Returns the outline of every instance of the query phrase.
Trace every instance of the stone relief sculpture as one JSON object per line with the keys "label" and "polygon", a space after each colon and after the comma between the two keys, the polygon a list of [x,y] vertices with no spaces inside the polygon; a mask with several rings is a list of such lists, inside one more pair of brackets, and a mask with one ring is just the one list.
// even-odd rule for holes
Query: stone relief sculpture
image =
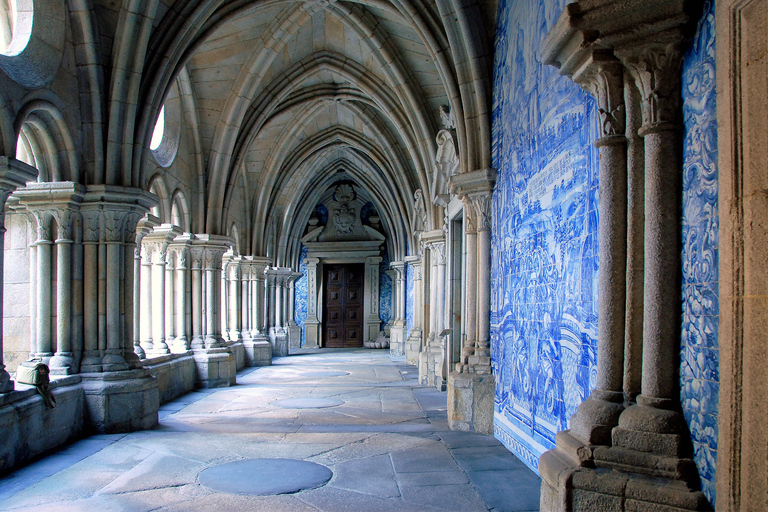
{"label": "stone relief sculpture", "polygon": [[412,233],[424,231],[426,224],[426,213],[424,200],[422,191],[421,189],[417,189],[414,194],[414,208],[413,206],[414,213],[411,222]]}
{"label": "stone relief sculpture", "polygon": [[432,202],[441,206],[446,206],[449,199],[448,182],[450,177],[460,172],[460,162],[458,157],[455,130],[455,123],[448,107],[443,105],[440,110],[441,121],[443,125],[443,129],[438,132],[436,139],[438,148],[435,158],[435,168],[431,185],[431,198]]}

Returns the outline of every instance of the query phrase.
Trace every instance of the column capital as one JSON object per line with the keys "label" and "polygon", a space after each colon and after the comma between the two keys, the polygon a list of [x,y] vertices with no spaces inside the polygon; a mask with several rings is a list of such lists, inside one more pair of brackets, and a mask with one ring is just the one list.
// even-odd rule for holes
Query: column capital
{"label": "column capital", "polygon": [[196,234],[190,238],[190,246],[192,253],[193,265],[192,269],[218,270],[222,270],[222,260],[224,255],[234,244],[234,240],[230,237],[218,235],[202,234]]}
{"label": "column capital", "polygon": [[495,169],[489,168],[458,174],[450,177],[449,181],[451,192],[461,198],[478,194],[491,194],[494,188],[497,177],[497,173]]}
{"label": "column capital", "polygon": [[[29,211],[37,222],[38,241],[53,241],[55,237],[61,240],[72,240],[72,221],[75,214],[79,211],[84,195],[86,187],[73,182],[60,182],[38,183],[34,182],[14,191],[13,196],[18,205]],[[55,219],[58,230],[56,234],[52,233],[52,223]]]}
{"label": "column capital", "polygon": [[38,175],[37,169],[17,159],[3,156],[0,159],[0,198],[4,202],[11,193],[16,189],[36,179]]}
{"label": "column capital", "polygon": [[490,193],[488,194],[478,194],[470,196],[471,205],[473,206],[473,212],[475,215],[476,228],[477,232],[490,231],[492,220],[492,197]]}

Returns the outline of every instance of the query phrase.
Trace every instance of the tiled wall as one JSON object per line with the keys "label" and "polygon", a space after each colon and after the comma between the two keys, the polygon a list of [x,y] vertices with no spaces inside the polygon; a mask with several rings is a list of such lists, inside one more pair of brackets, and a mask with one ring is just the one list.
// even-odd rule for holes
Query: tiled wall
{"label": "tiled wall", "polygon": [[565,0],[501,0],[497,27],[494,84],[493,141],[494,166],[499,174],[494,195],[492,241],[492,358],[496,374],[495,435],[535,471],[540,454],[553,447],[556,433],[568,427],[569,418],[594,387],[597,327],[597,152],[592,143],[598,137],[594,100],[574,83],[540,61],[540,44],[566,4]]}
{"label": "tiled wall", "polygon": [[704,5],[704,13],[693,41],[685,56],[683,71],[683,91],[685,128],[684,153],[683,202],[683,317],[681,361],[681,397],[684,414],[691,432],[694,449],[694,458],[699,469],[703,490],[714,506],[715,500],[715,474],[717,454],[719,374],[718,326],[719,321],[718,274],[718,142],[715,81],[715,30],[714,3],[708,0]]}
{"label": "tiled wall", "polygon": [[392,314],[391,310],[393,287],[392,278],[385,273],[390,267],[390,262],[386,248],[383,252],[383,259],[380,264],[379,287],[380,292],[379,301],[379,317],[381,321],[381,329],[384,330],[384,326],[390,319]]}
{"label": "tiled wall", "polygon": [[308,292],[306,259],[308,250],[304,245],[302,247],[298,271],[304,274],[295,283],[295,292],[294,305],[295,303],[294,318],[295,322],[301,327],[301,345],[305,345],[306,337],[305,322],[307,317],[308,305]]}

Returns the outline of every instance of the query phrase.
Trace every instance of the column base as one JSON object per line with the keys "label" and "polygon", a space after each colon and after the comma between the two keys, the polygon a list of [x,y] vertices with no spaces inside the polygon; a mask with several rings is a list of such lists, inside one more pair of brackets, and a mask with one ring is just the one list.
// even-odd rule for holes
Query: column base
{"label": "column base", "polygon": [[495,392],[495,377],[490,373],[485,374],[479,373],[460,373],[455,371],[449,374],[447,386],[448,404],[448,425],[451,430],[474,432],[489,435],[493,435],[494,400]]}
{"label": "column base", "polygon": [[233,354],[234,354],[236,366],[236,371],[240,371],[246,367],[246,357],[245,353],[244,342],[238,341],[239,342],[230,343],[229,347]]}
{"label": "column base", "polygon": [[58,353],[51,358],[48,364],[51,374],[56,375],[69,375],[75,373],[74,364],[74,359],[71,353],[67,352],[68,353]]}
{"label": "column base", "polygon": [[585,444],[593,446],[598,445],[611,446],[611,431],[618,425],[620,416],[625,409],[623,392],[615,392],[595,389],[585,401],[580,404],[576,413],[570,418],[570,434]]}
{"label": "column base", "polygon": [[303,348],[320,348],[321,336],[320,326],[319,322],[305,321],[305,343]]}
{"label": "column base", "polygon": [[103,372],[117,372],[124,371],[129,369],[128,363],[122,355],[114,354],[107,353],[101,360]]}
{"label": "column base", "polygon": [[288,334],[288,348],[297,350],[301,348],[301,328],[299,325],[292,322],[289,326],[287,336]]}
{"label": "column base", "polygon": [[398,325],[395,323],[390,330],[390,354],[393,355],[400,356],[405,355],[405,331],[406,329],[404,325]]}
{"label": "column base", "polygon": [[247,340],[243,343],[245,351],[246,362],[247,366],[268,366],[272,364],[272,344],[262,335],[253,339]]}
{"label": "column base", "polygon": [[418,365],[418,360],[421,349],[422,332],[420,328],[413,328],[410,333],[409,337],[406,339],[404,349],[406,360],[406,364]]}
{"label": "column base", "polygon": [[[539,471],[542,478],[541,509],[556,511],[656,511],[713,510],[699,487],[699,479],[681,413],[673,410],[651,407],[649,403],[671,405],[672,401],[660,401],[639,396],[639,404],[625,409],[620,415],[617,426],[612,431],[612,446],[587,446],[572,429],[557,434],[557,447],[543,454],[540,460]],[[599,415],[611,410],[602,403],[599,395],[590,397],[588,406],[579,410],[572,420],[573,425],[584,419],[583,426],[588,424],[589,414]],[[594,419],[591,424],[598,427],[587,431],[595,438],[603,439],[603,429]]]}
{"label": "column base", "polygon": [[288,344],[288,338],[285,332],[281,329],[274,329],[274,328],[269,331],[268,339],[272,347],[272,351],[273,357],[283,357],[289,355]]}
{"label": "column base", "polygon": [[171,353],[186,353],[189,349],[189,344],[186,336],[180,336],[175,338],[172,344],[171,349]]}
{"label": "column base", "polygon": [[208,348],[194,351],[194,358],[197,369],[195,384],[197,388],[211,388],[228,387],[236,383],[236,362],[234,353],[227,347],[220,347],[218,348]]}
{"label": "column base", "polygon": [[97,351],[95,352],[86,351],[85,356],[81,362],[80,369],[80,373],[97,373],[103,371],[101,359],[99,356]]}
{"label": "column base", "polygon": [[437,338],[430,336],[427,347],[420,353],[418,358],[419,378],[420,385],[428,386],[432,386],[442,391],[446,389],[446,381],[442,375],[442,366],[444,362],[444,355],[443,350]]}
{"label": "column base", "polygon": [[121,433],[153,428],[158,424],[159,393],[156,379],[146,369],[109,372],[94,374],[82,374],[82,383],[85,395],[85,415],[86,429],[99,434]]}
{"label": "column base", "polygon": [[15,383],[11,378],[9,373],[4,368],[0,368],[0,394],[4,393],[8,393],[15,390]]}

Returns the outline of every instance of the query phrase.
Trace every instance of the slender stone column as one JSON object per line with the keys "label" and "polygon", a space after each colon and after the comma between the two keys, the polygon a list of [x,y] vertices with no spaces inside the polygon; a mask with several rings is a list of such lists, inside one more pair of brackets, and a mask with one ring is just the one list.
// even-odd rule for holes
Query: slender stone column
{"label": "slender stone column", "polygon": [[422,272],[421,257],[417,256],[409,256],[405,258],[406,263],[413,268],[413,324],[406,340],[404,350],[407,364],[418,364],[418,355],[421,349],[422,337],[422,312],[423,308],[422,295]]}
{"label": "slender stone column", "polygon": [[99,278],[98,270],[99,262],[100,214],[98,210],[83,211],[84,232],[83,236],[84,252],[83,264],[84,310],[84,352],[81,364],[81,372],[85,373],[102,372],[101,358],[102,354],[99,347],[99,317],[98,313],[99,305]]}
{"label": "slender stone column", "polygon": [[250,305],[251,327],[251,337],[256,338],[263,334],[263,325],[262,321],[263,315],[260,313],[263,307],[263,301],[264,295],[261,289],[261,283],[263,283],[263,268],[255,265],[251,268],[251,273],[249,285],[251,289],[249,300]]}
{"label": "slender stone column", "polygon": [[446,275],[447,249],[445,241],[432,244],[431,251],[435,264],[433,268],[435,269],[435,282],[433,288],[436,289],[435,294],[435,306],[434,310],[435,326],[435,335],[434,342],[436,350],[435,353],[434,368],[435,380],[434,385],[443,390],[447,376],[445,370],[445,360],[450,356],[446,353],[447,345],[445,336],[443,333],[447,327],[446,322]]}
{"label": "slender stone column", "polygon": [[130,367],[123,354],[124,350],[121,325],[121,299],[124,282],[121,265],[121,252],[123,241],[126,212],[122,211],[107,210],[101,213],[105,227],[105,237],[104,244],[106,251],[105,281],[106,297],[106,349],[102,361],[104,371],[116,371],[125,370]]}
{"label": "slender stone column", "polygon": [[57,368],[59,373],[70,373],[74,371],[74,360],[71,339],[71,318],[72,306],[71,273],[72,263],[71,258],[73,241],[71,231],[71,211],[64,210],[57,215],[58,219],[59,235],[55,242],[57,250],[57,342],[57,348],[56,355],[51,359],[50,364],[51,369]]}
{"label": "slender stone column", "polygon": [[206,331],[205,344],[206,348],[213,348],[221,346],[223,342],[219,329],[221,325],[220,318],[220,303],[219,299],[221,295],[220,260],[214,252],[207,250],[206,253],[204,273],[205,271],[206,294],[205,300],[206,306]]}
{"label": "slender stone column", "polygon": [[193,247],[191,250],[192,261],[191,274],[191,283],[192,291],[191,295],[192,317],[192,335],[191,348],[195,349],[199,349],[203,348],[203,312],[202,263],[204,251],[202,248]]}
{"label": "slender stone column", "polygon": [[610,50],[580,50],[574,57],[569,54],[549,57],[568,61],[561,69],[561,73],[571,75],[573,80],[589,91],[597,101],[601,118],[601,136],[594,144],[600,150],[599,169],[600,188],[598,237],[599,241],[598,298],[598,354],[596,387],[571,420],[570,433],[586,445],[611,445],[611,431],[617,424],[624,405],[624,362],[627,246],[627,140],[625,136],[626,110],[624,99],[624,68]]}
{"label": "slender stone column", "polygon": [[464,266],[465,280],[464,308],[465,314],[464,329],[465,331],[460,362],[455,366],[458,372],[468,371],[469,357],[473,355],[477,337],[477,218],[471,201],[465,199],[464,204],[465,258]]}
{"label": "slender stone column", "polygon": [[681,415],[676,410],[679,405],[677,370],[679,364],[680,282],[680,224],[682,132],[680,77],[683,54],[678,45],[649,45],[617,52],[634,77],[643,99],[643,125],[639,132],[645,143],[645,250],[642,394],[637,397],[637,404],[623,412],[619,426],[614,433],[614,444],[627,448],[671,456],[680,456],[683,448],[680,441],[665,444],[661,440],[665,435],[683,435]]}
{"label": "slender stone column", "polygon": [[152,303],[152,327],[154,348],[153,349],[153,354],[160,355],[169,353],[170,351],[166,342],[166,309],[165,304],[167,300],[166,291],[166,248],[162,245],[158,245],[153,252],[152,279],[152,296],[160,300],[154,300]]}
{"label": "slender stone column", "polygon": [[[465,303],[470,324],[467,328],[467,342],[463,347],[462,361],[448,377],[448,408],[449,428],[456,430],[466,430],[489,434],[493,432],[493,401],[495,382],[490,363],[490,281],[491,215],[492,193],[497,173],[492,169],[483,169],[451,176],[451,191],[460,197],[465,204],[465,231],[467,235],[467,250],[466,263],[467,281]],[[474,340],[474,350],[469,349]]]}
{"label": "slender stone column", "polygon": [[165,318],[165,322],[164,329],[166,345],[170,348],[176,336],[174,332],[174,305],[177,299],[174,276],[175,270],[173,253],[166,248],[165,263],[165,298],[164,302],[165,310],[164,314]]}
{"label": "slender stone column", "polygon": [[251,302],[250,298],[251,288],[250,284],[251,278],[252,260],[246,256],[241,263],[240,297],[241,309],[241,333],[244,340],[253,340],[252,333],[253,327],[251,323],[252,319],[251,309]]}
{"label": "slender stone column", "polygon": [[[30,347],[29,356],[33,358],[37,351],[37,272],[29,272],[30,276],[29,291],[30,301],[29,305],[30,309]],[[29,244],[29,250],[30,256],[29,269],[37,269],[37,252],[35,244]],[[32,215],[26,215],[30,237],[31,239],[31,233],[36,233],[36,221]]]}
{"label": "slender stone column", "polygon": [[[4,235],[6,230],[4,226],[5,214],[5,202],[14,189],[23,185],[27,181],[32,181],[37,174],[37,170],[14,159],[4,157],[0,159],[0,318],[2,318],[3,290]],[[14,390],[14,381],[10,379],[10,375],[5,368],[4,362],[3,347],[2,325],[0,325],[0,393],[7,393]]]}
{"label": "slender stone column", "polygon": [[393,278],[393,301],[391,319],[392,326],[390,330],[390,353],[394,355],[405,355],[406,322],[405,303],[405,276],[406,278],[405,262],[401,261],[391,263]]}
{"label": "slender stone column", "polygon": [[[134,352],[141,360],[146,358],[145,348],[151,349],[151,335],[146,328],[147,319],[143,317],[151,313],[144,311],[146,304],[151,298],[151,293],[146,297],[145,289],[149,290],[149,282],[151,278],[150,266],[146,271],[143,263],[146,258],[142,244],[144,238],[155,226],[159,225],[159,219],[147,213],[137,224],[136,246],[134,250],[134,291],[133,318]],[[151,307],[146,309],[151,312]],[[146,346],[142,346],[143,341]]]}
{"label": "slender stone column", "polygon": [[238,258],[229,263],[230,267],[228,271],[229,283],[229,338],[230,342],[242,341],[240,319],[240,307],[239,300],[240,292],[239,288],[240,278],[240,259]]}
{"label": "slender stone column", "polygon": [[176,285],[175,322],[176,326],[175,331],[176,336],[173,345],[173,352],[178,353],[182,353],[188,351],[190,347],[189,340],[187,333],[187,313],[188,297],[187,290],[188,268],[188,249],[186,245],[180,246],[174,244],[173,250],[176,257],[176,267],[175,271]]}
{"label": "slender stone column", "polygon": [[282,320],[283,308],[283,302],[284,276],[276,276],[275,279],[274,319],[274,324],[276,332],[284,332]]}
{"label": "slender stone column", "polygon": [[38,211],[34,213],[37,220],[37,228],[38,236],[35,243],[37,255],[37,310],[36,314],[37,322],[36,330],[37,336],[36,357],[40,357],[47,363],[53,355],[52,348],[51,319],[51,262],[52,244],[50,230],[51,217],[48,212]]}
{"label": "slender stone column", "polygon": [[142,256],[141,263],[140,286],[141,290],[140,304],[141,308],[140,326],[141,330],[141,344],[146,354],[154,350],[154,346],[152,335],[152,314],[153,310],[152,305],[152,253],[154,248],[147,244],[143,244],[141,252]]}

